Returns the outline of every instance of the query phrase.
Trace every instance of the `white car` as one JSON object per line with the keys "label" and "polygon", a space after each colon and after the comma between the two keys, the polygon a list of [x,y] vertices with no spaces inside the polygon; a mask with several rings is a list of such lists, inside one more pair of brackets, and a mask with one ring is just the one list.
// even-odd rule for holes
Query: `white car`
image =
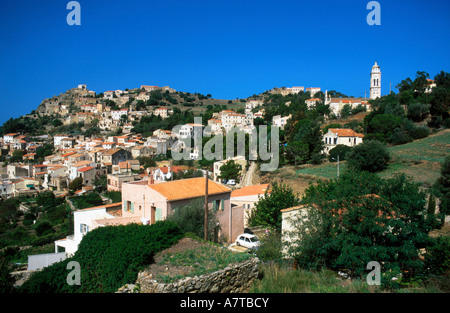
{"label": "white car", "polygon": [[236,245],[246,247],[244,248],[253,249],[257,249],[260,244],[260,242],[258,238],[255,235],[251,234],[246,233],[239,235],[237,239],[236,240]]}
{"label": "white car", "polygon": [[229,179],[231,180],[228,180],[227,184],[230,185],[235,185],[236,183],[234,179]]}

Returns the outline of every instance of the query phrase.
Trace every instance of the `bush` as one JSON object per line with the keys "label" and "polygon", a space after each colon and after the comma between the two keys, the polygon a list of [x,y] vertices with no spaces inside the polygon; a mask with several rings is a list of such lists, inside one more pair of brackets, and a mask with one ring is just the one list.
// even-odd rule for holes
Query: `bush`
{"label": "bush", "polygon": [[358,171],[362,171],[375,172],[380,171],[386,168],[390,159],[390,155],[385,145],[378,141],[372,140],[370,141],[364,141],[363,143],[356,146],[353,149],[347,156],[347,165],[354,170]]}
{"label": "bush", "polygon": [[[134,224],[123,226],[110,226],[98,228],[86,234],[79,246],[74,256],[63,261],[54,264],[41,271],[34,273],[22,286],[18,291],[35,293],[42,292],[52,293],[73,292],[114,292],[124,284],[134,282],[137,277],[137,273],[145,266],[152,262],[154,254],[175,244],[183,235],[178,226],[173,223],[165,221],[160,221],[149,226]],[[81,285],[68,285],[66,281],[67,275],[71,272],[65,268],[70,261],[79,261],[81,272]]]}
{"label": "bush", "polygon": [[348,153],[352,150],[352,147],[340,144],[341,145],[338,145],[329,151],[329,154],[328,158],[330,162],[337,162],[338,156],[340,161],[346,160],[346,157]]}
{"label": "bush", "polygon": [[425,126],[416,126],[409,131],[409,135],[414,139],[419,139],[424,138],[429,136],[430,132],[429,128]]}
{"label": "bush", "polygon": [[[188,205],[182,207],[176,208],[174,213],[167,218],[166,220],[177,224],[184,233],[190,233],[194,234],[200,238],[204,238],[204,227],[205,211],[204,209],[205,201],[203,197],[194,200]],[[208,215],[208,240],[214,240],[215,235],[218,222],[216,216],[216,212],[209,210]]]}
{"label": "bush", "polygon": [[450,269],[450,237],[444,236],[446,237],[441,237],[435,238],[434,244],[427,248],[427,252],[425,255],[425,266],[429,274],[442,275],[447,273]]}

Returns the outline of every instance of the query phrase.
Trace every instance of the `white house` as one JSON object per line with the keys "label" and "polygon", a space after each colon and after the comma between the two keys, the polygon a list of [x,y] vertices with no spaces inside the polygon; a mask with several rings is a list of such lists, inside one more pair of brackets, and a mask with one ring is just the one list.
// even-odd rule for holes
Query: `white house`
{"label": "white house", "polygon": [[61,252],[65,251],[67,256],[71,256],[77,251],[79,243],[80,243],[84,235],[96,228],[108,225],[116,225],[125,224],[133,222],[139,223],[139,219],[133,218],[121,218],[122,207],[122,203],[112,203],[114,204],[103,205],[74,211],[74,234],[63,239],[58,240],[54,242],[55,246],[55,253]]}
{"label": "white house", "polygon": [[288,249],[289,245],[294,248],[294,243],[297,242],[299,238],[296,231],[298,224],[308,217],[308,207],[304,205],[299,205],[301,206],[297,206],[281,210],[282,216],[281,234],[282,244],[282,250],[283,256],[289,258],[290,256]]}
{"label": "white house", "polygon": [[298,94],[300,92],[304,92],[304,87],[302,86],[295,86],[291,87],[291,89],[293,94]]}
{"label": "white house", "polygon": [[121,116],[123,115],[128,116],[128,109],[123,109],[119,110],[115,110],[111,111],[111,116],[112,120],[120,120]]}
{"label": "white house", "polygon": [[169,109],[167,108],[162,107],[155,109],[153,113],[154,115],[159,116],[163,119],[168,117],[169,115]]}
{"label": "white house", "polygon": [[338,145],[344,145],[352,147],[362,143],[364,135],[356,132],[351,129],[340,129],[330,128],[323,138],[325,145],[323,152],[327,154],[329,153],[329,151]]}
{"label": "white house", "polygon": [[252,185],[243,187],[239,189],[232,190],[230,201],[232,206],[242,206],[244,209],[244,227],[248,227],[247,222],[252,210],[257,202],[262,198],[264,198],[266,192],[270,193],[269,186],[269,184],[261,184],[257,185]]}
{"label": "white house", "polygon": [[321,88],[319,87],[308,87],[310,88],[306,88],[306,92],[308,92],[309,90],[311,97],[315,97],[314,96],[316,93],[321,91]]}
{"label": "white house", "polygon": [[67,138],[71,137],[69,135],[59,134],[57,135],[55,135],[53,139],[54,139],[54,145],[55,147],[59,147],[61,144],[61,140],[65,139],[66,138]]}
{"label": "white house", "polygon": [[280,127],[280,129],[284,129],[284,128],[287,123],[287,122],[291,117],[291,115],[290,115],[283,117],[280,115],[275,115],[277,116],[273,116],[272,124],[275,126]]}
{"label": "white house", "polygon": [[73,180],[79,176],[78,174],[78,170],[87,167],[96,167],[96,163],[95,162],[88,160],[84,160],[86,161],[81,161],[77,162],[70,166],[69,172],[69,176],[70,180]]}
{"label": "white house", "polygon": [[113,91],[105,91],[104,94],[104,98],[106,99],[113,100],[115,92]]}
{"label": "white house", "polygon": [[307,103],[307,108],[310,109],[314,108],[314,107],[317,103],[321,103],[322,101],[321,99],[317,98],[312,98],[305,101],[306,105]]}

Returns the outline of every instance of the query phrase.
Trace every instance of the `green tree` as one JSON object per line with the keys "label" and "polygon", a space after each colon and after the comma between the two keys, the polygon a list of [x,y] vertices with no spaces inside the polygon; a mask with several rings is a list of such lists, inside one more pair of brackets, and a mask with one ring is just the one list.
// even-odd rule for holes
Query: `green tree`
{"label": "green tree", "polygon": [[[290,235],[295,239],[289,250],[298,261],[300,266],[311,269],[329,269],[345,271],[353,277],[361,277],[366,273],[365,268],[369,261],[383,262],[383,273],[403,274],[407,279],[406,270],[408,275],[420,272],[424,269],[424,263],[418,258],[419,250],[434,243],[428,233],[437,226],[435,215],[427,213],[425,192],[421,191],[418,185],[404,175],[399,175],[387,180],[382,179],[375,174],[364,172],[345,172],[340,179],[320,182],[308,188],[302,201],[304,205],[304,215],[293,220],[294,230]],[[387,278],[383,282],[390,283]]]}
{"label": "green tree", "polygon": [[450,156],[447,156],[441,167],[441,174],[434,185],[434,189],[435,189],[440,200],[440,209],[442,213],[446,214],[450,214]]}
{"label": "green tree", "polygon": [[256,204],[249,217],[249,226],[261,226],[272,227],[278,230],[281,230],[281,210],[298,205],[300,201],[297,195],[293,192],[292,188],[288,187],[286,184],[274,182],[270,186],[266,191],[263,198],[262,196]]}
{"label": "green tree", "polygon": [[219,178],[222,179],[226,180],[235,179],[237,183],[238,181],[239,183],[239,178],[242,168],[242,166],[234,161],[235,160],[230,160],[223,164],[220,168],[220,173]]}
{"label": "green tree", "polygon": [[382,170],[386,168],[391,158],[389,152],[384,144],[378,141],[374,140],[366,141],[356,146],[355,146],[351,152],[347,154],[347,163],[348,167],[354,170],[358,171],[362,171],[377,172]]}
{"label": "green tree", "polygon": [[337,162],[339,155],[339,161],[343,161],[346,160],[348,152],[349,154],[351,150],[352,152],[352,147],[340,144],[341,145],[336,145],[334,148],[329,151],[328,159],[332,162]]}
{"label": "green tree", "polygon": [[[192,200],[189,204],[181,207],[176,208],[172,214],[165,220],[175,223],[184,233],[192,233],[201,238],[204,238],[205,205],[205,198],[202,197],[197,199]],[[218,221],[216,212],[210,209],[208,212],[207,239],[213,241],[217,241],[216,235],[219,229],[217,225],[218,225]]]}
{"label": "green tree", "polygon": [[72,191],[76,191],[81,189],[83,185],[83,179],[81,177],[77,177],[69,183],[69,189]]}

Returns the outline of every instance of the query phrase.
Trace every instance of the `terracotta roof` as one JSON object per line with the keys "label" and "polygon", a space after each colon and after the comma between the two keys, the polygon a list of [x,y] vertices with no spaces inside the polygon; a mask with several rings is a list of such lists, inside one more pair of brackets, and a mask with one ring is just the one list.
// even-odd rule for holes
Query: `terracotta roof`
{"label": "terracotta roof", "polygon": [[264,195],[265,192],[268,188],[269,184],[259,184],[261,185],[256,185],[246,186],[239,189],[233,190],[231,194],[231,197],[239,197],[253,195]]}
{"label": "terracotta roof", "polygon": [[72,165],[75,167],[85,166],[94,162],[87,160],[83,161],[80,161]]}
{"label": "terracotta roof", "polygon": [[118,203],[115,203],[104,205],[97,206],[83,209],[82,209],[76,211],[83,211],[95,209],[105,208],[109,208],[118,206],[122,206],[122,203],[120,202],[116,202]]}
{"label": "terracotta roof", "polygon": [[94,220],[98,223],[97,224],[105,226],[110,226],[125,225],[135,223],[142,224],[141,220],[140,222],[141,217],[137,216],[132,216],[134,217],[127,217],[109,218]]}
{"label": "terracotta roof", "polygon": [[78,172],[84,172],[94,169],[94,167],[88,166],[86,167],[85,167],[78,169]]}
{"label": "terracotta roof", "polygon": [[[165,166],[163,167],[159,167],[160,170],[165,174],[167,174],[169,171],[169,167]],[[179,166],[173,166],[173,171],[176,172],[180,172],[184,170]]]}
{"label": "terracotta roof", "polygon": [[363,138],[364,136],[365,135],[356,132],[351,129],[337,129],[333,128],[333,129],[330,128],[329,130],[336,134],[340,137],[359,137]]}
{"label": "terracotta roof", "polygon": [[[197,178],[194,178],[178,180],[173,181],[159,184],[150,185],[149,187],[158,192],[170,201],[177,200],[193,198],[201,197],[205,195],[205,178],[201,177]],[[208,180],[208,195],[227,193],[231,193],[231,189],[215,182],[211,180]]]}

